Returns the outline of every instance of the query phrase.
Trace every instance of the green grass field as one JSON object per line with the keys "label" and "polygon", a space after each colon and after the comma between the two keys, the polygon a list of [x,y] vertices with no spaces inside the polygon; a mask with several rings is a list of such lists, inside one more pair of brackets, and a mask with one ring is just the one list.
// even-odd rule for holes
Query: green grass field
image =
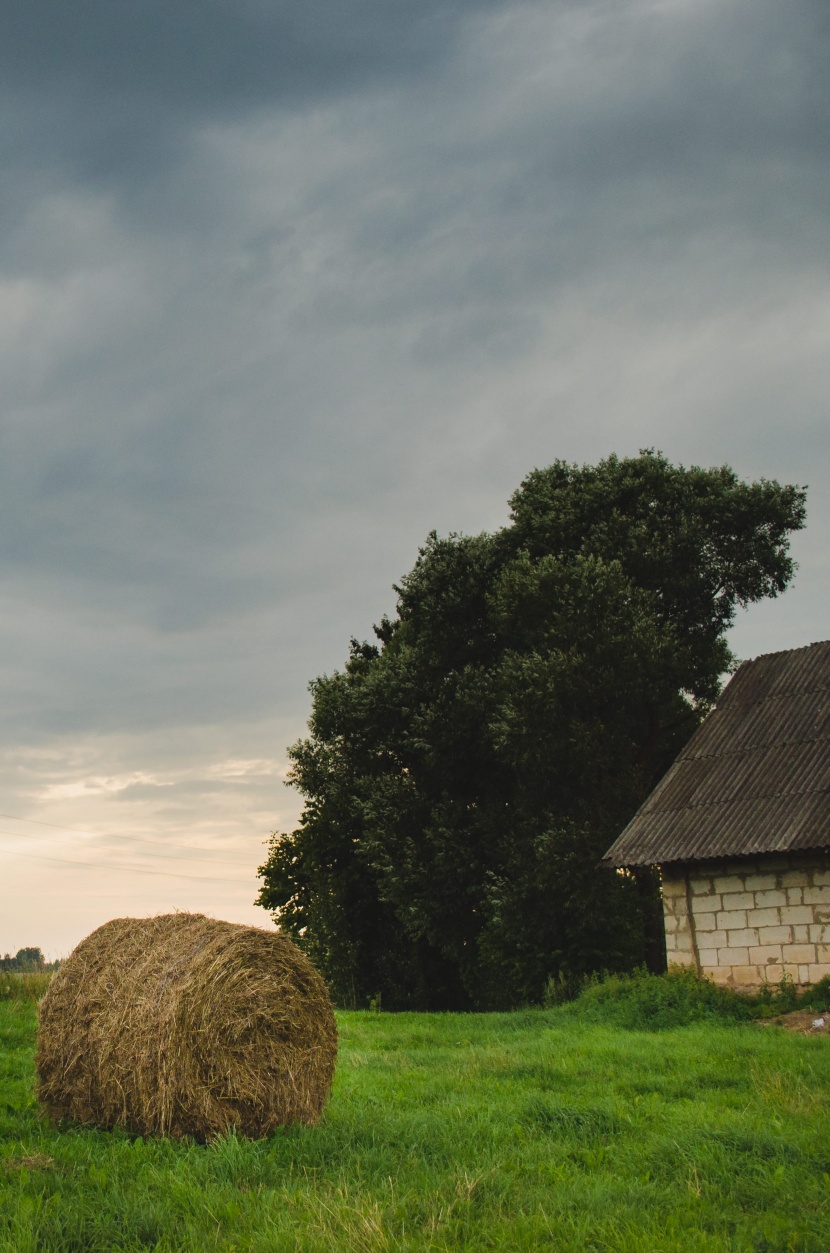
{"label": "green grass field", "polygon": [[789,1036],[775,1027],[699,1025],[660,1032],[636,1032],[583,1022],[559,1009],[496,1015],[340,1014],[341,1050],[333,1098],[321,1126],[285,1131],[264,1142],[246,1143],[231,1137],[209,1146],[135,1138],[128,1134],[53,1128],[41,1120],[31,1091],[36,1005],[26,998],[0,1000],[0,1249],[14,1253],[110,1250],[534,1250],[824,1250],[830,1241],[830,1039]]}

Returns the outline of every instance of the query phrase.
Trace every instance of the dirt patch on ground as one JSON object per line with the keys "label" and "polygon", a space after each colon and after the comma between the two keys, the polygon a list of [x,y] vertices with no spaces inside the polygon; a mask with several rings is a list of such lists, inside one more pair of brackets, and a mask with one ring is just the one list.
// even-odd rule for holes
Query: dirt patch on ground
{"label": "dirt patch on ground", "polygon": [[797,1010],[771,1018],[760,1020],[758,1025],[765,1026],[779,1026],[792,1033],[808,1035],[830,1035],[830,1012],[821,1012],[814,1010]]}

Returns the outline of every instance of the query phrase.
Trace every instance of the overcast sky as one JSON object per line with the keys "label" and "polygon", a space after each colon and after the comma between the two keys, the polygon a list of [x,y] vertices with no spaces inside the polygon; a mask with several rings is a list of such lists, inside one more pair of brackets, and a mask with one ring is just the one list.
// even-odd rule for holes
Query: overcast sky
{"label": "overcast sky", "polygon": [[827,638],[830,451],[827,415],[830,392],[830,8],[825,0],[505,0],[29,0],[0,2],[0,285],[0,668],[1,952],[35,944],[56,957],[109,917],[185,908],[270,926],[253,901],[267,833],[293,824],[300,803],[283,784],[286,746],[304,732],[310,678],[343,664],[350,635],[368,636],[429,530],[478,532],[506,521],[508,497],[531,467],[656,447],[683,464],[731,464],[741,474],[809,485],[808,529],[793,544],[801,568],[791,592],[740,617],[731,642],[741,657]]}

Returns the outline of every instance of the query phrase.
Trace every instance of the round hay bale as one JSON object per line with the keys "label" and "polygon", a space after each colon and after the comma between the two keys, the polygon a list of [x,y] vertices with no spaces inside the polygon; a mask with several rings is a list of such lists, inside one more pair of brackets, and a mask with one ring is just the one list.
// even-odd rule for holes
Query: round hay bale
{"label": "round hay bale", "polygon": [[189,1135],[203,1141],[233,1129],[252,1138],[263,1137],[280,1125],[316,1122],[331,1090],[337,1045],[334,1015],[324,981],[301,951],[282,934],[178,912],[146,919],[119,918],[102,926],[81,942],[55,975],[41,1006],[36,1062],[38,1094],[50,1117],[101,1127],[121,1126],[142,1134]]}

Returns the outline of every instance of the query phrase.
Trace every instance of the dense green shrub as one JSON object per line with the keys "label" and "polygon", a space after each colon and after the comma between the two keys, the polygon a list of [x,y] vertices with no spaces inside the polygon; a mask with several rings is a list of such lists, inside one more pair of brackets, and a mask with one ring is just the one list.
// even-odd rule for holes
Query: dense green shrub
{"label": "dense green shrub", "polygon": [[642,969],[628,975],[615,975],[588,981],[575,999],[564,1006],[564,1011],[584,1020],[632,1029],[656,1030],[715,1020],[748,1021],[754,1017],[754,1007],[749,999],[699,976],[691,968],[673,967],[665,975],[654,975]]}
{"label": "dense green shrub", "polygon": [[547,1007],[562,1006],[566,1012],[583,1020],[632,1029],[656,1030],[715,1020],[737,1022],[772,1018],[796,1010],[830,1011],[830,976],[800,992],[787,975],[777,984],[770,984],[754,995],[739,993],[701,977],[690,968],[674,966],[664,975],[653,975],[643,968],[629,975],[607,975],[578,980],[561,977],[548,983],[544,1002]]}

